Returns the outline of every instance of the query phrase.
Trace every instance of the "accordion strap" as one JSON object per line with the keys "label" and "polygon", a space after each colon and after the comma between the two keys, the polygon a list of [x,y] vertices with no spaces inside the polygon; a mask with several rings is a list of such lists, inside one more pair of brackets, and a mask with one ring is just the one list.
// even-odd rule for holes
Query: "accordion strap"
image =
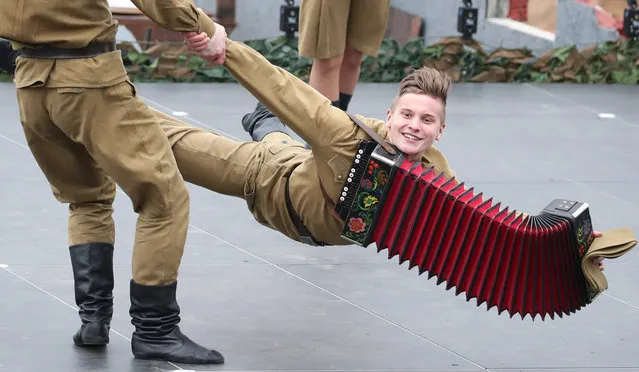
{"label": "accordion strap", "polygon": [[285,188],[285,198],[288,211],[291,218],[295,226],[300,238],[300,242],[313,246],[323,246],[327,245],[326,243],[316,240],[311,233],[302,222],[301,218],[295,210],[292,203],[290,196],[289,185],[290,177],[286,179]]}
{"label": "accordion strap", "polygon": [[393,147],[388,144],[388,142],[381,138],[381,136],[377,133],[370,127],[366,125],[360,120],[352,114],[346,113],[349,117],[355,123],[374,140],[379,144],[390,154],[395,155],[397,152]]}

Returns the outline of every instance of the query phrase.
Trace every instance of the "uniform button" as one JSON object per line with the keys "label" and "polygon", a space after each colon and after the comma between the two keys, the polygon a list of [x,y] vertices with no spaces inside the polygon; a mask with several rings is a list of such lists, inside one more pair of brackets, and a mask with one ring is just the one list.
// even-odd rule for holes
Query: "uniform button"
{"label": "uniform button", "polygon": [[343,176],[341,175],[337,175],[337,179],[341,181],[343,178]]}

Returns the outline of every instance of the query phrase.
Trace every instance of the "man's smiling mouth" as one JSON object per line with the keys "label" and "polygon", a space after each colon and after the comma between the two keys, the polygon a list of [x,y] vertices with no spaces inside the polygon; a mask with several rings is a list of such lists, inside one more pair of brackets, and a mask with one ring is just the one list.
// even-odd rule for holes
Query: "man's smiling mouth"
{"label": "man's smiling mouth", "polygon": [[421,138],[420,138],[408,133],[402,133],[404,137],[405,137],[410,140],[417,141],[421,140]]}

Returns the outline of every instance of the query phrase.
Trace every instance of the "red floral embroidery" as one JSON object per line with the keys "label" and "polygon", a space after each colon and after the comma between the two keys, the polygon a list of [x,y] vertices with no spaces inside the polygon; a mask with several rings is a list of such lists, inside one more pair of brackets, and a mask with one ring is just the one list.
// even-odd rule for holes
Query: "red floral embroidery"
{"label": "red floral embroidery", "polygon": [[388,180],[388,177],[385,172],[382,172],[378,174],[378,177],[380,185],[382,185],[382,186],[386,184]]}
{"label": "red floral embroidery", "polygon": [[362,232],[365,230],[366,224],[362,219],[363,218],[351,218],[348,223],[349,229],[354,232],[358,232],[356,233]]}
{"label": "red floral embroidery", "polygon": [[366,189],[371,189],[373,185],[371,181],[368,179],[362,179],[360,183],[360,186]]}

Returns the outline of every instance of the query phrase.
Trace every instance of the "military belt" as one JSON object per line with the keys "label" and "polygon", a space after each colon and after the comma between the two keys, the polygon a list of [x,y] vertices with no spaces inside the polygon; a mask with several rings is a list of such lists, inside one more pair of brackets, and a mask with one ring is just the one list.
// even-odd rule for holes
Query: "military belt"
{"label": "military belt", "polygon": [[117,50],[114,40],[110,42],[93,42],[82,48],[60,48],[49,45],[45,45],[33,48],[26,47],[21,49],[23,57],[39,59],[74,59],[89,58]]}
{"label": "military belt", "polygon": [[297,213],[293,207],[292,202],[290,196],[289,187],[289,183],[290,177],[288,177],[286,181],[285,188],[285,198],[289,215],[296,227],[301,242],[313,246],[328,246],[329,244],[316,240],[311,233],[305,226],[302,221],[300,216]]}

